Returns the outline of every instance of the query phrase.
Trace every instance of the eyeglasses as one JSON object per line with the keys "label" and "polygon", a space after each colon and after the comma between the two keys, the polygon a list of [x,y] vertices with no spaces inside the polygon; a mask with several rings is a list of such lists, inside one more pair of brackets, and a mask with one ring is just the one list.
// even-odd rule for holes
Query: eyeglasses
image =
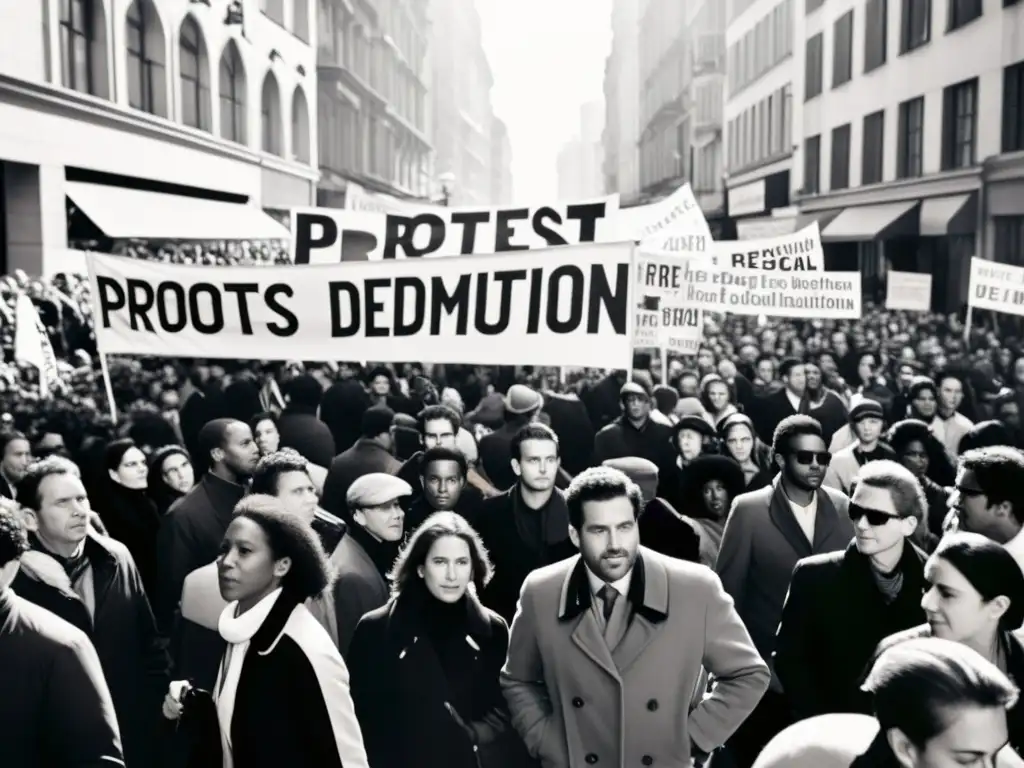
{"label": "eyeglasses", "polygon": [[820,466],[828,466],[832,459],[831,453],[827,451],[820,451],[818,452],[806,450],[798,450],[791,453],[798,463],[802,465],[811,465],[816,460]]}
{"label": "eyeglasses", "polygon": [[894,519],[898,519],[899,516],[873,509],[866,508],[851,502],[849,505],[849,518],[855,523],[863,517],[867,519],[868,524],[872,526],[882,526]]}

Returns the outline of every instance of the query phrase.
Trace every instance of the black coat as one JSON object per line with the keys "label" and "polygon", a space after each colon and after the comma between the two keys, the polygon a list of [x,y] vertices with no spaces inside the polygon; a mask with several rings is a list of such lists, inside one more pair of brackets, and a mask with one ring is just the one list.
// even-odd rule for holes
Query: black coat
{"label": "black coat", "polygon": [[506,491],[517,483],[517,477],[511,467],[511,447],[512,441],[522,425],[520,424],[505,423],[502,427],[483,437],[479,442],[479,463],[487,477],[498,491]]}
{"label": "black coat", "polygon": [[[156,625],[137,570],[126,548],[118,542],[90,533],[86,546],[93,573],[95,608],[92,618],[86,605],[71,588],[65,575],[63,584],[51,577],[51,569],[34,569],[26,559],[11,587],[17,595],[48,610],[85,632],[91,640],[99,657],[117,715],[126,762],[129,767],[153,765],[153,738],[160,723],[160,706],[167,689],[169,661],[156,630]],[[31,553],[47,558],[61,575],[64,571],[59,564],[41,553]]]}
{"label": "black coat", "polygon": [[100,662],[92,645],[82,632],[52,613],[4,589],[0,591],[0,666],[6,694],[0,697],[0,729],[3,733],[2,762],[4,768],[42,768],[72,766],[83,768],[114,768],[124,764],[116,716]]}
{"label": "black coat", "polygon": [[294,449],[311,463],[327,468],[336,454],[334,438],[329,427],[317,418],[316,414],[286,409],[279,418],[277,426],[280,434],[280,447]]}
{"label": "black coat", "polygon": [[926,619],[920,601],[925,583],[923,572],[926,555],[907,541],[900,564],[904,580],[896,601],[886,604],[872,574],[869,559],[857,550],[855,541],[846,550],[803,558],[795,567],[779,626],[774,656],[776,673],[785,690],[795,717],[801,719],[823,714],[846,712],[871,713],[866,697],[858,690],[864,670],[879,642],[890,635],[920,624]]}
{"label": "black coat", "polygon": [[139,571],[147,596],[155,595],[157,591],[157,541],[161,518],[155,503],[144,489],[135,491],[111,480],[107,484],[107,491],[99,504],[103,507],[97,510],[109,535],[127,547]]}
{"label": "black coat", "polygon": [[503,725],[499,729],[486,728],[487,736],[509,741],[506,752],[525,751],[510,726],[498,678],[507,653],[508,631],[505,621],[467,595],[464,629],[452,632],[446,648],[436,649],[427,636],[423,612],[431,609],[435,599],[426,595],[423,587],[413,583],[408,593],[365,615],[358,624],[349,652],[352,696],[363,733],[369,764],[374,768],[410,768],[414,766],[443,766],[447,768],[478,768],[470,739],[444,707],[448,701],[466,723],[480,723],[490,714]]}
{"label": "black coat", "polygon": [[[483,603],[510,624],[515,614],[522,584],[531,571],[573,556],[578,552],[569,539],[567,521],[563,531],[549,530],[542,548],[535,548],[523,538],[518,528],[515,516],[515,504],[523,504],[519,495],[519,486],[515,485],[505,493],[482,501],[475,517],[470,521],[479,534],[489,554],[495,574],[480,596]],[[561,505],[561,515],[567,520],[564,497],[561,491],[554,489],[545,518],[555,513],[551,506]],[[525,514],[540,514],[528,510]]]}
{"label": "black coat", "polygon": [[674,464],[676,452],[672,444],[673,428],[648,419],[641,429],[634,427],[623,415],[598,432],[594,440],[594,449],[591,461],[591,466],[600,466],[605,460],[632,456],[646,459],[658,466],[660,475],[666,474]]}
{"label": "black coat", "polygon": [[545,392],[543,410],[549,416],[551,429],[558,435],[562,466],[571,477],[577,475],[589,466],[596,431],[584,403],[578,398],[552,392]]}

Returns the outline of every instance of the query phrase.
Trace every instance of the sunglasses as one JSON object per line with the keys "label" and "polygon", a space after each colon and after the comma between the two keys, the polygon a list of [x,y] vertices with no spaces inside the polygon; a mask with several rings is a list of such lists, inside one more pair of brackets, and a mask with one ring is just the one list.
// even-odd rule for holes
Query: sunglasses
{"label": "sunglasses", "polygon": [[791,453],[798,463],[802,465],[811,465],[816,460],[820,466],[828,466],[832,459],[831,453],[827,451],[822,451],[818,452],[805,450],[798,450]]}
{"label": "sunglasses", "polygon": [[898,516],[877,510],[863,507],[857,504],[851,502],[849,505],[849,518],[855,523],[859,521],[862,517],[866,518],[869,525],[878,527],[884,525],[894,519],[898,519]]}

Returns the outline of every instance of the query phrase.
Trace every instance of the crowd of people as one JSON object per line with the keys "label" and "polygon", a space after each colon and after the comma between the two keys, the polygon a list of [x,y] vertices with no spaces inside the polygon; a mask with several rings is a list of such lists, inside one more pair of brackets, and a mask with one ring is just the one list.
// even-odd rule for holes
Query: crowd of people
{"label": "crowd of people", "polygon": [[[1021,431],[1024,364],[1013,327],[978,315],[968,333],[958,318],[867,308],[859,322],[730,317],[706,321],[704,344],[692,359],[639,354],[632,372],[451,365],[131,359],[109,360],[118,420],[110,418],[100,382],[85,279],[67,275],[39,281],[18,273],[0,281],[1,314],[22,291],[32,296],[60,361],[60,383],[41,398],[32,369],[13,360],[11,321],[1,327],[6,362],[0,376],[0,664],[14,696],[0,704],[5,766],[435,766],[711,765],[715,768],[991,765],[996,753],[1010,766],[1024,747],[1024,712],[1013,680],[1024,680],[1024,436]],[[198,263],[276,262],[279,251],[247,246],[211,250],[130,246],[125,255]]]}

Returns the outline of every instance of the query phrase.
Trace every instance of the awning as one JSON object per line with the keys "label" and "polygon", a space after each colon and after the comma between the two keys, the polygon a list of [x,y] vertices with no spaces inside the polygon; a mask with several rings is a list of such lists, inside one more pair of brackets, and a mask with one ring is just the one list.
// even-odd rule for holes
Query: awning
{"label": "awning", "polygon": [[138,190],[120,187],[66,181],[66,194],[81,211],[108,237],[115,239],[182,240],[190,241],[290,239],[288,230],[256,206]]}
{"label": "awning", "polygon": [[794,231],[799,231],[813,223],[817,222],[819,226],[819,230],[823,229],[837,217],[841,213],[841,209],[831,209],[812,212],[802,212],[798,214],[795,229]]}
{"label": "awning", "polygon": [[924,236],[937,236],[974,234],[977,230],[977,205],[978,199],[975,193],[922,200],[920,216],[920,234]]}
{"label": "awning", "polygon": [[919,200],[895,203],[859,206],[845,209],[821,231],[821,240],[830,242],[887,240],[895,237],[916,235],[919,231],[919,220],[917,214]]}

